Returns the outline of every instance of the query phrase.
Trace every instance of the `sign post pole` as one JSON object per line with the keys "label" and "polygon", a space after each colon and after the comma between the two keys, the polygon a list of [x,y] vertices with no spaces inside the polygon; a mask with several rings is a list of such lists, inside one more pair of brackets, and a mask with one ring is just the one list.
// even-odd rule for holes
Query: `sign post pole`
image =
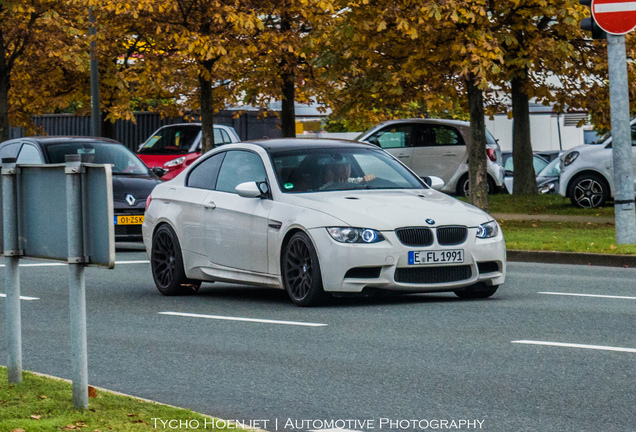
{"label": "sign post pole", "polygon": [[633,177],[632,156],[632,143],[630,121],[630,114],[626,58],[625,35],[608,34],[607,37],[611,119],[615,209],[616,240],[618,244],[636,244],[636,229],[635,196]]}
{"label": "sign post pole", "polygon": [[6,303],[6,318],[8,342],[8,383],[15,384],[22,382],[21,318],[19,254],[17,189],[17,171],[15,159],[4,159],[2,167],[2,200],[3,222],[3,246],[6,264],[5,275]]}
{"label": "sign post pole", "polygon": [[71,345],[73,384],[73,403],[76,408],[88,408],[88,377],[87,354],[86,311],[85,286],[85,263],[83,243],[82,196],[81,185],[82,165],[80,155],[66,155],[66,185],[67,207],[68,249],[69,277]]}

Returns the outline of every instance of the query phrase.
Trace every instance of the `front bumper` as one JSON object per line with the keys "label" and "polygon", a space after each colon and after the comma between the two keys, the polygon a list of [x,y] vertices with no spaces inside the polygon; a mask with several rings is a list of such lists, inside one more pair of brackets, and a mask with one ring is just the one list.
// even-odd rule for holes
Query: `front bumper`
{"label": "front bumper", "polygon": [[[406,292],[436,292],[451,291],[480,282],[490,286],[500,285],[504,282],[506,269],[506,253],[505,244],[501,231],[493,239],[476,239],[476,228],[469,228],[467,240],[462,244],[450,246],[441,246],[435,241],[431,246],[413,247],[402,245],[394,231],[382,232],[385,241],[373,244],[348,244],[338,243],[330,237],[325,228],[317,228],[310,231],[320,262],[324,291],[357,293],[367,289],[379,289]],[[464,262],[457,264],[440,264],[408,265],[408,251],[455,250],[464,249]]]}

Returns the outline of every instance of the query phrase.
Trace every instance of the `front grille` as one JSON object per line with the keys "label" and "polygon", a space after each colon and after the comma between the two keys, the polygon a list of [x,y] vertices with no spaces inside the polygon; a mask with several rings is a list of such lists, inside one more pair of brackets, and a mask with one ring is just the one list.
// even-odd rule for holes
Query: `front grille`
{"label": "front grille", "polygon": [[141,229],[141,225],[115,225],[115,236],[141,236],[142,232]]}
{"label": "front grille", "polygon": [[462,243],[466,241],[468,232],[467,228],[464,226],[448,226],[444,227],[437,227],[437,239],[439,245],[457,245]]}
{"label": "front grille", "polygon": [[401,283],[424,284],[446,283],[460,281],[468,279],[473,275],[469,265],[461,265],[459,266],[425,267],[401,268],[397,268],[395,274],[395,281]]}
{"label": "front grille", "polygon": [[396,230],[396,234],[401,243],[407,246],[430,246],[433,242],[433,235],[431,229],[426,227],[412,227],[410,228],[401,228]]}

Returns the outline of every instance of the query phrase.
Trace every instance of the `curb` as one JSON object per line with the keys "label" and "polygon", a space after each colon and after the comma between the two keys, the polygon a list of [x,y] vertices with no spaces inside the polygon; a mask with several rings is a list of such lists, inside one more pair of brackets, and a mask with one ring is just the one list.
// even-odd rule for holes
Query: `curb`
{"label": "curb", "polygon": [[632,268],[636,268],[636,255],[604,254],[545,251],[507,250],[507,260],[513,262],[527,262],[557,264],[589,265]]}

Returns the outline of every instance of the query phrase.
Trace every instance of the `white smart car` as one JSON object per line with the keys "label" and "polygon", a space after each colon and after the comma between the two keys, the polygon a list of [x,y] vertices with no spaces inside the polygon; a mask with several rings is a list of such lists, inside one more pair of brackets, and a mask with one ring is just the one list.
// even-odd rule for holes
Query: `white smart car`
{"label": "white smart car", "polygon": [[[604,205],[613,195],[613,171],[612,138],[609,132],[594,144],[586,144],[573,148],[561,155],[561,172],[559,182],[559,194],[570,199],[572,204],[581,208],[595,208]],[[631,120],[632,154],[632,165],[636,174],[636,118]],[[636,182],[636,175],[634,177]]]}
{"label": "white smart car", "polygon": [[[149,197],[143,225],[143,235],[156,286],[162,294],[175,295],[195,292],[203,281],[222,281],[285,289],[294,303],[303,307],[320,303],[331,293],[360,293],[366,290],[391,290],[405,293],[450,291],[465,299],[490,297],[504,281],[506,268],[506,250],[503,236],[497,222],[484,211],[434,190],[391,155],[371,144],[327,140],[279,139],[225,145],[207,153],[174,179],[157,186]],[[433,185],[442,186],[441,179],[431,178]]]}
{"label": "white smart car", "polygon": [[[441,191],[467,197],[469,190],[469,179],[468,150],[471,142],[470,123],[465,121],[438,119],[415,119],[392,120],[380,123],[356,138],[357,140],[372,143],[384,149],[396,157],[419,176],[438,176],[446,183]],[[490,194],[505,190],[504,169],[500,146],[493,136],[486,129],[487,179]]]}

